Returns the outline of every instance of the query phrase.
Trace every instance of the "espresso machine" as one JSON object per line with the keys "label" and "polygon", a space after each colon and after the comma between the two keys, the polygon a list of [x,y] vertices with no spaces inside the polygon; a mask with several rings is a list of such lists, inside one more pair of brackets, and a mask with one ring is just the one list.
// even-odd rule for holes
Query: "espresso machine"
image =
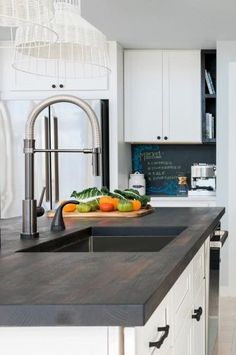
{"label": "espresso machine", "polygon": [[196,163],[191,166],[191,190],[189,191],[189,195],[213,195],[213,197],[216,193],[216,165],[212,164],[198,163]]}

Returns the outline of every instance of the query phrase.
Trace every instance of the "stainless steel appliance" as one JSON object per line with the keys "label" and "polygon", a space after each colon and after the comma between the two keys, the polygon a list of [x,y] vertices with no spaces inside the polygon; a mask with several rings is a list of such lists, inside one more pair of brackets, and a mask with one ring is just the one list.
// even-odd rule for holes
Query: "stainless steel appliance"
{"label": "stainless steel appliance", "polygon": [[216,165],[212,164],[196,163],[198,164],[193,164],[191,167],[191,184],[192,192],[196,192],[196,194],[203,192],[206,194],[215,194],[216,188]]}
{"label": "stainless steel appliance", "polygon": [[[102,136],[102,177],[94,177],[91,168],[92,158],[91,154],[60,154],[51,152],[35,155],[35,197],[39,198],[45,185],[46,193],[42,206],[46,211],[58,206],[58,200],[67,200],[74,189],[79,191],[90,186],[105,186],[109,187],[109,100],[85,100],[95,112],[98,118]],[[24,196],[24,165],[23,142],[25,134],[25,126],[26,120],[33,108],[37,105],[39,101],[29,100],[1,100],[0,105],[0,194],[1,218],[10,218],[22,215],[22,200]],[[56,103],[45,109],[35,123],[35,130],[36,148],[48,149],[52,148],[69,149],[87,148],[92,146],[92,139],[90,123],[82,109],[69,103]]]}
{"label": "stainless steel appliance", "polygon": [[208,329],[208,355],[212,355],[215,354],[215,349],[218,335],[219,321],[219,292],[220,272],[221,250],[228,236],[228,232],[220,230],[220,225],[218,228],[212,235],[210,241],[210,273],[209,277],[210,281],[209,286],[209,306]]}

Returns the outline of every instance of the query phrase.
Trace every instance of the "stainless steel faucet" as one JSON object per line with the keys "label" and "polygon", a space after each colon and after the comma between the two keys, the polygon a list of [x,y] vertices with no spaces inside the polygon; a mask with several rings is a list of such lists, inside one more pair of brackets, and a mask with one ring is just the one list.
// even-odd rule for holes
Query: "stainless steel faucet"
{"label": "stainless steel faucet", "polygon": [[[34,197],[34,154],[37,152],[43,152],[48,153],[53,152],[58,153],[62,152],[73,153],[79,153],[92,154],[93,175],[100,176],[100,165],[101,145],[100,130],[97,116],[88,103],[74,96],[66,95],[57,95],[44,100],[36,106],[30,114],[27,120],[26,125],[24,144],[25,164],[25,198],[23,201],[23,210],[22,212],[23,218],[21,238],[28,239],[36,238],[40,235],[37,230],[37,202]],[[41,112],[50,105],[64,102],[74,104],[80,107],[87,115],[91,125],[92,133],[92,148],[80,149],[35,149],[34,128],[36,120]]]}

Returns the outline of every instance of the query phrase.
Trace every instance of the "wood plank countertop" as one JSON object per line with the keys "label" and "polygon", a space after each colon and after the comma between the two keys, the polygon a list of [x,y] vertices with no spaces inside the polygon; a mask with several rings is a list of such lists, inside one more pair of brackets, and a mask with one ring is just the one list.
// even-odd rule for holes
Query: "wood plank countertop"
{"label": "wood plank countertop", "polygon": [[[31,241],[20,240],[21,218],[1,220],[0,279],[0,326],[58,326],[62,325],[75,326],[140,326],[144,325],[212,231],[217,225],[224,213],[224,208],[157,208],[152,214],[136,219],[122,218],[84,219],[66,218],[66,230],[62,232],[50,232],[50,225],[51,219],[44,217],[38,220],[39,239]],[[145,227],[187,227],[177,237],[159,252],[119,252],[76,253],[16,252],[23,249],[37,247],[41,248],[49,243],[55,243],[61,238],[66,238],[69,234],[97,226],[113,228],[127,228],[131,227],[139,229]]]}

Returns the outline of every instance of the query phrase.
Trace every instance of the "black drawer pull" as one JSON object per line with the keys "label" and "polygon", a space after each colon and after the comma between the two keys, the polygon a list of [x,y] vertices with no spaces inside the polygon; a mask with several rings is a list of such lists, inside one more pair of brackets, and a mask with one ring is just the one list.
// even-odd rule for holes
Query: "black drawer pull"
{"label": "black drawer pull", "polygon": [[168,140],[168,137],[166,136],[165,135],[164,140]]}
{"label": "black drawer pull", "polygon": [[199,309],[194,309],[194,315],[193,313],[192,318],[197,320],[199,322],[201,318],[201,316],[203,312],[203,311],[202,307],[197,308]]}
{"label": "black drawer pull", "polygon": [[161,138],[161,136],[157,136],[157,139],[160,140]]}
{"label": "black drawer pull", "polygon": [[60,88],[64,88],[64,85],[62,84],[59,85]]}
{"label": "black drawer pull", "polygon": [[56,87],[55,83],[54,85],[53,83],[52,88],[55,89]]}
{"label": "black drawer pull", "polygon": [[170,326],[168,325],[164,326],[166,327],[158,327],[157,330],[159,332],[164,332],[160,339],[156,342],[149,342],[149,347],[154,347],[158,349],[161,347],[165,339],[168,337],[169,333]]}

